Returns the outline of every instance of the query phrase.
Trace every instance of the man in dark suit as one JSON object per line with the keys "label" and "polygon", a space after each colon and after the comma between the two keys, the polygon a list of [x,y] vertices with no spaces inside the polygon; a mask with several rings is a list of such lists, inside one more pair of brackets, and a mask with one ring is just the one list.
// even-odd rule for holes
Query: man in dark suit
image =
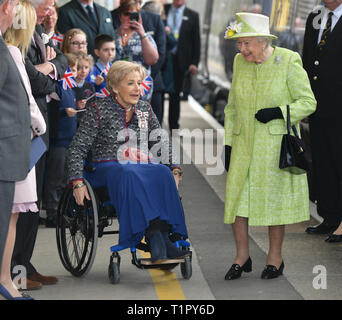
{"label": "man in dark suit", "polygon": [[177,41],[176,47],[172,49],[173,59],[172,58],[173,68],[173,75],[174,93],[170,93],[169,108],[169,126],[170,130],[179,128],[180,104],[180,92],[182,92],[184,80],[186,75],[193,75],[197,73],[197,70],[200,59],[200,38],[199,15],[194,11],[186,7],[185,4],[186,0],[173,0],[173,5],[165,5],[165,11],[167,18],[167,25],[171,30],[174,37]]}
{"label": "man in dark suit", "polygon": [[2,262],[7,236],[12,236],[12,242],[14,242],[13,235],[8,233],[9,223],[12,216],[11,212],[13,203],[15,181],[23,181],[29,172],[30,156],[31,133],[30,126],[31,122],[30,118],[29,99],[19,72],[7,48],[2,36],[8,28],[12,25],[16,12],[17,0],[0,0],[0,96],[0,182],[0,274],[1,272]]}
{"label": "man in dark suit", "polygon": [[[163,107],[162,94],[164,87],[162,76],[160,70],[164,62],[166,53],[166,36],[163,22],[160,16],[141,9],[140,13],[142,21],[143,26],[146,33],[150,34],[154,39],[156,43],[158,51],[159,57],[157,63],[151,66],[151,75],[153,79],[154,86],[153,89],[153,93],[151,101],[151,106],[159,121],[162,125]],[[115,30],[120,27],[120,21],[118,13],[118,9],[114,9],[111,13],[113,22],[113,26]],[[121,0],[120,4],[125,1],[126,0]],[[141,0],[137,2],[141,4]]]}
{"label": "man in dark suit", "polygon": [[58,11],[57,29],[64,35],[69,29],[76,28],[82,29],[86,33],[88,44],[88,52],[96,58],[94,51],[95,39],[98,34],[107,34],[114,37],[114,31],[112,23],[112,18],[110,13],[107,9],[91,0],[72,0],[61,7]]}
{"label": "man in dark suit", "polygon": [[[67,67],[67,61],[64,55],[50,44],[45,44],[42,38],[43,30],[40,25],[47,16],[53,13],[54,0],[33,0],[32,2],[35,7],[37,15],[37,23],[35,32],[25,60],[25,65],[28,76],[29,77],[33,95],[44,118],[47,125],[47,130],[45,134],[41,136],[48,147],[49,143],[49,123],[48,110],[50,107],[47,102],[50,94],[54,93],[56,81],[63,75]],[[39,288],[43,284],[50,284],[58,282],[56,277],[47,277],[40,275],[30,261],[33,253],[38,229],[39,215],[35,213],[28,212],[19,214],[17,226],[17,236],[12,261],[12,265],[25,265],[27,273],[27,289]],[[36,164],[36,172],[38,207],[42,197],[44,173],[45,169],[46,155],[44,154]]]}
{"label": "man in dark suit", "polygon": [[[307,228],[306,232],[310,234],[321,234],[333,232],[339,226],[342,216],[342,124],[342,110],[341,106],[342,96],[342,82],[341,78],[342,70],[342,0],[324,0],[325,5],[312,12],[307,19],[304,41],[303,54],[303,64],[308,74],[317,103],[317,108],[315,113],[311,115],[309,119],[313,166],[313,174],[316,193],[317,212],[325,220],[317,226]],[[338,232],[340,237],[332,237],[336,240],[342,241],[342,227]],[[332,242],[329,236],[327,241]]]}

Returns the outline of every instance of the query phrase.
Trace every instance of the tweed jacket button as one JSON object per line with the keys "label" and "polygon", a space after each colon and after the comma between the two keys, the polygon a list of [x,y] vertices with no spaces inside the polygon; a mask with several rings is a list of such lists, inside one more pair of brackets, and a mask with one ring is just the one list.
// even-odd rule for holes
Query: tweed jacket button
{"label": "tweed jacket button", "polygon": [[319,77],[315,76],[314,75],[313,80],[317,80],[318,78]]}
{"label": "tweed jacket button", "polygon": [[317,60],[313,63],[317,66],[319,65],[319,61]]}

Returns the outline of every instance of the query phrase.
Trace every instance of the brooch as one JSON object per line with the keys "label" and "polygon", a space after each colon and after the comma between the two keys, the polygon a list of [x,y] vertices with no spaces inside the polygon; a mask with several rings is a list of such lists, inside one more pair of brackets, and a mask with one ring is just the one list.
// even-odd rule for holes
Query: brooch
{"label": "brooch", "polygon": [[282,59],[281,56],[276,56],[274,61],[277,65],[278,64],[280,63]]}
{"label": "brooch", "polygon": [[138,119],[138,127],[141,129],[146,129],[148,128],[147,123],[148,118],[149,114],[149,112],[143,112],[139,110],[136,111],[136,112]]}

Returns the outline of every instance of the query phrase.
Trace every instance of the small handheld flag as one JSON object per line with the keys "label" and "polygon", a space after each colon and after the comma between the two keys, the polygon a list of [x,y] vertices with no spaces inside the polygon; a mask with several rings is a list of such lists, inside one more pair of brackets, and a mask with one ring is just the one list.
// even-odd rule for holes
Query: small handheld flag
{"label": "small handheld flag", "polygon": [[59,34],[54,33],[52,37],[50,39],[55,47],[56,46],[57,46],[62,43],[64,36]]}
{"label": "small handheld flag", "polygon": [[150,76],[146,76],[146,77],[141,83],[141,95],[144,96],[151,90],[153,83],[153,81],[151,77]]}
{"label": "small handheld flag", "polygon": [[68,88],[72,89],[71,88],[77,87],[77,83],[74,77],[73,76],[72,72],[70,70],[69,65],[65,73],[59,82],[62,86],[64,90],[67,90]]}
{"label": "small handheld flag", "polygon": [[96,97],[100,98],[104,98],[110,95],[109,91],[105,88],[103,88],[98,92],[96,92]]}

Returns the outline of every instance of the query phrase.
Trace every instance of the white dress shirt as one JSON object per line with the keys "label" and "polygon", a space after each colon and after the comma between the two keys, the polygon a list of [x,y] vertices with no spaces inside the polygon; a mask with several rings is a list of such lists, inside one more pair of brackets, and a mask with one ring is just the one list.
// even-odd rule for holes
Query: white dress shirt
{"label": "white dress shirt", "polygon": [[[324,13],[323,14],[322,21],[318,38],[317,44],[319,44],[328,19],[328,15],[331,11],[324,7],[323,10]],[[332,32],[334,28],[340,18],[342,14],[342,4],[340,4],[333,12],[332,19],[332,23],[331,30]]]}

